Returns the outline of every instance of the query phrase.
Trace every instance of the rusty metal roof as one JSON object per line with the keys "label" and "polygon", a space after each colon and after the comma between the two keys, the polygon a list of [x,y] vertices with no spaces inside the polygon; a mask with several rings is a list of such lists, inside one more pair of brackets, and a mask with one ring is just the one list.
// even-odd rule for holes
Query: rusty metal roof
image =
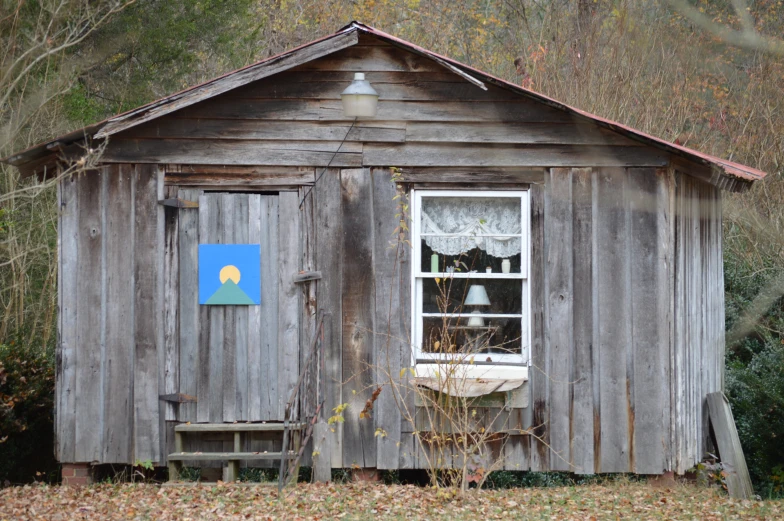
{"label": "rusty metal roof", "polygon": [[600,117],[438,54],[374,28],[355,21],[335,33],[234,71],[86,127],[12,155],[0,161],[20,167],[54,153],[59,147],[90,138],[101,139],[243,85],[356,44],[358,33],[368,34],[414,53],[431,59],[483,89],[486,82],[517,93],[573,115],[578,119],[589,121],[638,141],[661,149],[694,162],[711,168],[726,176],[748,182],[759,180],[766,176],[765,172],[672,143],[616,122]]}

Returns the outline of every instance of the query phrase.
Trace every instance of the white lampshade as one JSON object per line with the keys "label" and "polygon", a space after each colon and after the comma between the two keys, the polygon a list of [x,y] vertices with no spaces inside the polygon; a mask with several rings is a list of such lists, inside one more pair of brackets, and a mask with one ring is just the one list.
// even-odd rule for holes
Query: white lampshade
{"label": "white lampshade", "polygon": [[379,96],[366,79],[364,73],[355,73],[353,82],[341,93],[344,115],[348,117],[374,117],[377,112],[377,104]]}
{"label": "white lampshade", "polygon": [[486,306],[491,304],[486,290],[483,285],[472,285],[469,289],[464,305],[481,306]]}
{"label": "white lampshade", "polygon": [[484,327],[484,320],[479,311],[475,309],[469,316],[467,323],[467,327]]}

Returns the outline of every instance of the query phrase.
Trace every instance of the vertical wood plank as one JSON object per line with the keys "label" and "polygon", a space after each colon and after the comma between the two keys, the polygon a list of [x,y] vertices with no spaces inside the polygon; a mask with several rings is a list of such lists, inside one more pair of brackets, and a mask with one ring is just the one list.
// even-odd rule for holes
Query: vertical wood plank
{"label": "vertical wood plank", "polygon": [[269,279],[263,275],[264,266],[269,265],[268,246],[262,243],[261,236],[261,226],[262,222],[261,209],[261,195],[252,194],[248,196],[248,243],[260,245],[261,256],[260,265],[260,278],[262,287],[261,302],[260,306],[252,306],[248,307],[247,340],[247,420],[252,421],[261,421],[261,393],[263,382],[266,378],[266,374],[262,377],[262,366],[263,362],[262,349],[261,309],[265,304],[264,290],[269,283]]}
{"label": "vertical wood plank", "polygon": [[398,191],[392,180],[389,169],[378,168],[371,171],[372,183],[374,240],[373,249],[375,300],[375,329],[373,339],[377,374],[376,381],[383,389],[374,407],[375,426],[387,434],[377,437],[377,469],[396,469],[400,458],[401,413],[398,404],[403,392],[400,376],[402,356],[409,353],[404,317],[410,315],[410,307],[401,301],[400,286],[410,284],[407,272],[401,271],[401,263],[407,245],[399,241],[395,231],[403,215],[395,216],[400,212],[397,199]]}
{"label": "vertical wood plank", "polygon": [[373,358],[374,304],[375,300],[372,231],[372,197],[369,171],[364,169],[346,169],[340,171],[343,231],[342,246],[344,259],[343,266],[342,302],[343,320],[343,364],[344,400],[350,405],[343,424],[344,438],[344,464],[357,465],[361,467],[376,467],[376,448],[372,418],[360,418],[360,412],[374,390]]}
{"label": "vertical wood plank", "polygon": [[593,224],[592,220],[593,206],[592,173],[591,169],[572,169],[572,189],[573,211],[572,218],[573,300],[573,325],[574,329],[573,350],[573,360],[570,380],[572,384],[571,396],[572,410],[569,429],[572,446],[572,456],[573,472],[581,474],[595,474],[594,461],[594,407],[593,392],[594,372],[593,361],[593,319],[594,315],[593,298],[594,289],[593,284]]}
{"label": "vertical wood plank", "polygon": [[718,336],[718,357],[716,363],[716,369],[718,377],[715,390],[717,392],[725,390],[725,352],[726,348],[725,327],[725,305],[723,260],[722,256],[723,246],[722,220],[723,218],[722,195],[719,190],[715,190],[715,210],[714,221],[716,242],[715,249],[717,256],[715,271],[716,282],[715,287],[716,324],[714,324],[715,330]]}
{"label": "vertical wood plank", "polygon": [[544,266],[545,258],[545,236],[544,189],[541,185],[533,185],[530,191],[531,217],[531,260],[530,275],[532,332],[530,381],[531,391],[532,429],[530,457],[531,471],[548,471],[550,463],[549,458],[549,427],[547,420],[549,415],[547,402],[548,382],[547,368],[548,358],[545,342],[544,311],[545,299],[545,271]]}
{"label": "vertical wood plank", "polygon": [[103,400],[101,384],[101,299],[102,245],[101,198],[103,170],[87,172],[80,177],[77,196],[79,213],[77,294],[78,304],[76,327],[77,351],[75,425],[75,461],[82,462],[98,461],[101,457],[103,427],[101,423],[103,408]]}
{"label": "vertical wood plank", "polygon": [[[166,260],[165,255],[165,214],[163,205],[156,204],[154,213],[156,218],[155,248],[156,282],[155,301],[154,305],[158,378],[158,395],[162,394],[165,390],[166,380],[165,311],[165,294],[166,290],[165,269]],[[167,465],[166,409],[167,403],[159,399],[158,404],[158,465]],[[156,185],[156,202],[165,199],[164,170],[159,164],[155,166]]]}
{"label": "vertical wood plank", "polygon": [[401,443],[399,453],[399,458],[398,469],[411,469],[416,468],[416,449],[415,445],[419,443],[415,440],[415,436],[411,433],[401,433]]}
{"label": "vertical wood plank", "polygon": [[330,427],[325,421],[320,421],[314,426],[313,433],[313,480],[318,483],[325,483],[331,481],[331,466],[329,456],[331,452],[330,443],[331,439],[330,432]]}
{"label": "vertical wood plank", "polygon": [[674,396],[675,468],[676,472],[681,473],[685,472],[685,430],[686,380],[687,374],[685,353],[686,349],[686,325],[687,321],[685,269],[686,259],[685,240],[688,208],[683,176],[679,174],[676,178],[675,198],[676,213],[674,217],[676,221],[675,228],[675,298],[674,321],[675,326],[674,359],[675,389]]}
{"label": "vertical wood plank", "polygon": [[660,346],[668,340],[661,335],[660,325],[667,317],[661,314],[660,300],[667,297],[661,292],[662,283],[666,278],[663,272],[664,261],[659,240],[659,213],[665,211],[666,200],[661,202],[658,197],[658,181],[655,170],[646,168],[636,169],[632,168],[628,170],[629,186],[629,210],[631,214],[631,234],[632,316],[634,371],[634,403],[633,460],[635,473],[658,474],[664,470],[663,449],[666,437],[663,428],[663,390],[662,383],[665,379]]}
{"label": "vertical wood plank", "polygon": [[[200,389],[199,347],[200,339],[200,313],[198,301],[198,254],[200,209],[178,210],[178,270],[179,284],[178,307],[179,367],[179,392],[200,398],[204,394]],[[177,420],[181,422],[197,422],[197,412],[202,406],[197,403],[181,403],[177,410]],[[178,197],[192,201],[201,201],[200,192],[196,190],[179,190]]]}
{"label": "vertical wood plank", "polygon": [[[400,379],[400,371],[395,375],[400,385],[400,401],[401,423],[399,428],[401,432],[401,451],[403,446],[403,433],[413,431],[413,419],[416,409],[415,403],[416,399],[416,393],[413,385],[414,363],[414,350],[412,336],[412,287],[410,278],[411,270],[411,259],[413,250],[409,243],[404,243],[399,253],[400,272],[399,299],[402,311],[401,315],[402,341],[400,356],[400,370],[405,369],[404,376]],[[410,232],[413,228],[412,218],[410,210],[403,217],[406,221],[408,232],[404,234],[403,240],[410,240]],[[410,208],[411,198],[410,188],[403,186],[400,193]]]}
{"label": "vertical wood plank", "polygon": [[158,252],[162,251],[158,242],[158,174],[156,165],[136,165],[134,196],[134,273],[135,285],[134,324],[136,345],[134,355],[134,459],[160,461],[160,438],[158,372],[158,309],[156,309],[159,278]]}
{"label": "vertical wood plank", "polygon": [[[250,308],[258,308],[258,306],[236,306],[234,313],[235,346],[234,389],[235,398],[234,407],[234,419],[248,421],[248,378],[249,358],[248,333]],[[253,197],[246,194],[235,194],[234,217],[233,221],[234,231],[234,244],[250,244],[249,237],[249,197]]]}
{"label": "vertical wood plank", "polygon": [[78,292],[79,238],[80,227],[78,200],[79,177],[70,176],[61,180],[58,185],[59,191],[60,226],[58,235],[60,247],[58,280],[60,289],[58,296],[60,301],[59,316],[59,343],[56,358],[57,369],[56,376],[56,457],[61,462],[76,462],[75,454],[76,389],[78,332],[77,325]]}
{"label": "vertical wood plank", "polygon": [[[165,235],[164,242],[164,341],[164,383],[163,390],[165,394],[179,393],[179,363],[180,359],[179,346],[179,247],[179,209],[166,206],[164,210]],[[164,414],[166,422],[176,420],[179,406],[172,403],[164,403]],[[166,197],[171,198],[177,197],[176,188],[169,188]]]}
{"label": "vertical wood plank", "polygon": [[704,359],[704,326],[702,301],[704,262],[702,242],[702,212],[701,187],[699,183],[692,182],[693,189],[692,202],[692,246],[694,254],[691,258],[691,271],[692,291],[690,295],[692,314],[692,330],[691,345],[693,382],[692,391],[692,447],[691,457],[694,462],[701,457],[703,405],[704,404],[703,383],[704,373],[701,369],[701,364]]}
{"label": "vertical wood plank", "polygon": [[[504,454],[504,470],[519,471],[526,471],[530,468],[529,459],[529,455],[530,443],[527,435],[517,435],[512,433],[508,437],[503,446]],[[516,409],[511,412],[515,416],[519,416],[521,409]]]}
{"label": "vertical wood plank", "polygon": [[[206,366],[207,370],[208,392],[206,399],[208,406],[208,421],[215,423],[224,421],[223,398],[224,387],[223,383],[224,341],[224,330],[225,306],[201,306],[207,317],[208,325],[208,340],[201,349],[206,349]],[[225,210],[223,206],[223,199],[221,194],[206,194],[206,205],[209,209],[206,219],[206,229],[200,229],[199,244],[225,244],[225,236],[222,232],[223,214]]]}
{"label": "vertical wood plank", "polygon": [[570,369],[573,347],[573,300],[572,285],[573,281],[572,206],[572,173],[570,169],[550,169],[545,184],[545,282],[545,321],[548,334],[544,337],[549,357],[549,410],[548,420],[550,435],[550,469],[566,471],[572,469],[571,448],[571,430]]}
{"label": "vertical wood plank", "polygon": [[599,222],[600,205],[599,191],[600,169],[593,169],[591,177],[592,197],[591,219],[592,223],[592,273],[591,277],[593,290],[591,303],[593,319],[592,324],[592,337],[593,347],[591,359],[593,380],[592,392],[593,406],[593,434],[594,470],[598,473],[601,468],[601,453],[602,441],[601,418],[601,380],[602,376],[599,321],[600,317],[599,296],[599,234],[597,229]]}
{"label": "vertical wood plank", "polygon": [[261,269],[261,277],[262,281],[260,315],[259,319],[261,335],[260,350],[261,363],[259,369],[260,387],[253,391],[258,393],[260,402],[259,419],[269,420],[278,418],[279,402],[284,399],[279,390],[278,370],[279,328],[279,302],[278,298],[279,284],[278,265],[279,261],[278,238],[278,216],[279,212],[278,197],[260,196],[260,242],[262,254]]}
{"label": "vertical wood plank", "polygon": [[279,406],[277,416],[281,421],[284,417],[285,406],[296,384],[299,373],[299,352],[300,348],[299,329],[299,308],[298,289],[293,281],[299,262],[299,229],[300,219],[298,192],[283,192],[279,194],[278,249],[278,305],[279,309],[278,324],[278,372]]}
{"label": "vertical wood plank", "polygon": [[[198,272],[194,280],[196,296],[198,319],[195,325],[198,329],[197,354],[197,422],[210,422],[210,398],[211,394],[210,383],[211,369],[210,358],[210,342],[212,322],[210,312],[211,307],[198,304]],[[214,196],[204,194],[199,197],[198,222],[198,231],[196,235],[197,249],[195,269],[198,269],[198,245],[210,242],[211,238],[209,234],[210,222],[216,218],[212,214],[218,212],[213,203]]]}
{"label": "vertical wood plank", "polygon": [[664,382],[663,404],[664,411],[663,426],[665,438],[664,451],[665,465],[664,470],[668,472],[674,469],[673,457],[675,444],[673,426],[674,397],[673,393],[675,376],[674,371],[674,353],[675,349],[674,334],[674,312],[676,291],[675,280],[675,225],[676,217],[673,176],[671,170],[667,169],[657,169],[658,185],[658,197],[663,209],[659,214],[659,222],[658,227],[660,244],[664,249],[665,274],[663,280],[660,279],[662,297],[659,303],[662,309],[661,314],[667,318],[659,325],[661,336],[664,340],[660,346],[660,356],[663,364]]}
{"label": "vertical wood plank", "polygon": [[[222,421],[227,422],[237,421],[236,409],[237,386],[236,373],[236,317],[238,310],[238,306],[227,305],[229,306],[220,306],[223,310],[223,340],[221,393],[223,398],[222,409]],[[240,196],[236,194],[224,193],[220,195],[220,212],[221,216],[218,226],[218,232],[222,237],[221,242],[225,244],[233,244],[237,241],[235,234],[238,229],[238,224],[235,220],[235,210]]]}
{"label": "vertical wood plank", "polygon": [[[60,416],[65,412],[62,408],[61,395],[63,391],[61,384],[58,380],[63,377],[62,358],[62,348],[63,326],[62,316],[63,306],[63,266],[62,262],[63,250],[63,214],[65,210],[63,183],[67,180],[61,177],[56,184],[57,220],[57,292],[57,305],[55,357],[55,386],[53,406],[54,436],[54,454],[56,459],[61,460],[61,433],[60,422],[64,419]],[[61,168],[58,167],[57,176],[61,175]]]}
{"label": "vertical wood plank", "polygon": [[134,314],[134,257],[128,254],[128,223],[133,220],[133,204],[131,186],[134,171],[132,165],[122,164],[110,167],[109,175],[105,176],[106,196],[112,210],[106,213],[104,240],[106,247],[106,258],[105,273],[107,306],[105,320],[106,356],[104,363],[104,423],[102,462],[107,463],[126,463],[131,461],[132,447],[131,441],[133,416],[134,338],[133,318]]}
{"label": "vertical wood plank", "polygon": [[[343,272],[342,265],[342,252],[343,224],[341,219],[335,216],[342,216],[339,169],[327,169],[312,192],[316,211],[317,265],[322,274],[318,290],[318,308],[332,313],[330,326],[331,338],[325,347],[325,376],[326,392],[325,413],[328,417],[342,401],[342,384],[343,378],[342,359],[342,304],[341,293]],[[334,432],[331,447],[331,468],[343,468],[343,425],[337,425]]]}
{"label": "vertical wood plank", "polygon": [[[304,197],[311,187],[302,186],[298,192],[298,199],[301,210],[300,214],[299,259],[299,272],[317,271],[316,250],[315,219],[314,197]],[[300,367],[304,368],[304,364],[315,334],[317,315],[317,295],[318,281],[311,281],[303,284],[299,284],[300,342],[302,346],[300,350]],[[326,468],[330,464],[322,459],[321,463]],[[326,418],[323,414],[321,418]]]}
{"label": "vertical wood plank", "polygon": [[700,209],[699,186],[690,179],[690,200],[689,247],[691,251],[689,258],[689,272],[688,276],[689,284],[689,342],[688,346],[690,374],[689,425],[689,463],[696,459],[701,437],[699,421],[702,412],[700,407],[701,375],[699,368],[699,362],[702,356],[702,326],[700,302],[701,298],[701,282],[702,252],[700,248]]}
{"label": "vertical wood plank", "polygon": [[628,305],[629,261],[628,245],[629,237],[626,207],[626,171],[622,169],[602,169],[599,174],[597,203],[597,248],[595,260],[598,264],[599,347],[600,351],[601,447],[600,472],[630,472],[630,423],[633,419],[629,399],[630,376],[627,372],[627,347],[631,341],[630,318]]}

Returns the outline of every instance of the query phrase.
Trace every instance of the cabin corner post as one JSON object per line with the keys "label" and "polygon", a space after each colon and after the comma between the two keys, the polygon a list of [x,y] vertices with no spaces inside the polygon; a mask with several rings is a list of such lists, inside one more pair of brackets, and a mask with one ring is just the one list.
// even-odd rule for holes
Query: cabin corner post
{"label": "cabin corner post", "polygon": [[56,365],[55,396],[55,455],[59,462],[72,462],[75,457],[75,424],[76,334],[77,280],[76,264],[78,260],[78,199],[77,195],[78,179],[75,175],[59,178],[58,185],[58,335],[55,359]]}
{"label": "cabin corner post", "polygon": [[723,383],[724,334],[722,240],[720,201],[717,188],[676,169],[674,176],[674,255],[674,330],[672,382],[674,447],[673,468],[680,475],[700,461],[707,447],[709,430],[706,396],[710,393],[720,391]]}

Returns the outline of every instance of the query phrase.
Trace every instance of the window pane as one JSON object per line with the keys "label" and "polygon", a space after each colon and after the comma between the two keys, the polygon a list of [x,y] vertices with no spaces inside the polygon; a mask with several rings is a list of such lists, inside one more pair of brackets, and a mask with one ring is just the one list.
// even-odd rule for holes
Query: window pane
{"label": "window pane", "polygon": [[476,311],[485,314],[522,314],[522,284],[520,280],[489,279],[462,279],[447,277],[437,281],[433,278],[423,278],[423,313],[469,313]]}
{"label": "window pane", "polygon": [[483,318],[462,316],[464,317],[424,317],[423,323],[422,352],[465,356],[469,357],[473,356],[475,362],[493,362],[492,354],[521,354],[521,320],[517,318]]}
{"label": "window pane", "polygon": [[[489,267],[492,273],[502,273],[506,264],[503,260],[508,260],[509,273],[521,273],[521,256],[518,245],[518,252],[508,257],[496,257],[479,248],[473,248],[461,254],[453,255],[445,255],[435,252],[427,243],[429,238],[422,238],[421,243],[421,272],[434,272],[433,268],[438,267],[435,271],[442,272],[453,270],[463,273],[473,271],[486,272]],[[519,246],[521,238],[512,238]]]}

